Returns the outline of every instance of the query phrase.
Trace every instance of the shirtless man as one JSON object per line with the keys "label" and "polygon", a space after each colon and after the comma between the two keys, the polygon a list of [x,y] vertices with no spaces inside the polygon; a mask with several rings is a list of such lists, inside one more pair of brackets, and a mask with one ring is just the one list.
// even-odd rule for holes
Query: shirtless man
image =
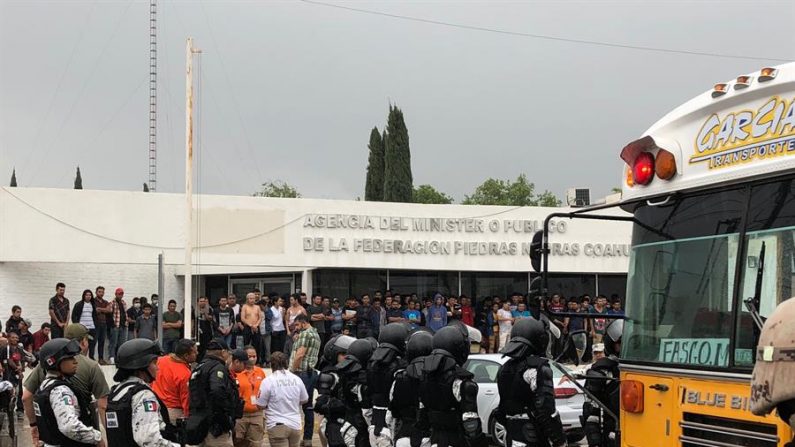
{"label": "shirtless man", "polygon": [[243,305],[241,309],[241,322],[243,325],[243,329],[244,345],[260,346],[260,337],[259,328],[262,317],[259,306],[255,304],[256,294],[251,292],[246,295],[246,304]]}

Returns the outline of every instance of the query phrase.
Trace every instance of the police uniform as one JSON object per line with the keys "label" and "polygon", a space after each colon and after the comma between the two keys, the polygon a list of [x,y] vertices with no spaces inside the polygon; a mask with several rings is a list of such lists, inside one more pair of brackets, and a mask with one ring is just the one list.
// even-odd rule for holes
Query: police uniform
{"label": "police uniform", "polygon": [[39,353],[39,359],[43,367],[48,371],[47,376],[35,394],[33,400],[33,406],[39,433],[39,438],[46,446],[79,447],[99,444],[102,438],[100,431],[91,427],[92,415],[87,402],[83,402],[79,399],[71,385],[60,371],[62,361],[75,358],[80,351],[79,342],[62,338],[56,338],[44,343]]}
{"label": "police uniform", "polygon": [[431,445],[438,447],[455,447],[485,445],[480,419],[477,412],[477,400],[478,386],[473,380],[474,376],[461,366],[466,360],[470,349],[467,334],[457,327],[447,326],[437,331],[433,336],[433,352],[423,359],[422,374],[425,379],[421,382],[419,390],[422,407],[420,414],[421,419],[427,418],[431,428]]}
{"label": "police uniform", "polygon": [[[623,329],[623,320],[615,320],[607,326],[603,340],[606,357],[601,358],[595,362],[586,374],[585,388],[593,394],[596,399],[616,416],[620,415],[620,376],[617,345],[621,340]],[[620,445],[618,433],[617,421],[604,412],[602,408],[588,397],[583,405],[582,425],[586,435],[587,442],[590,447],[616,447]]]}
{"label": "police uniform", "polygon": [[[208,353],[196,367],[191,375],[189,383],[190,401],[190,415],[188,419],[186,429],[191,438],[189,443],[200,438],[202,446],[232,446],[232,432],[236,419],[242,417],[243,403],[240,399],[237,384],[230,376],[224,359],[214,354]],[[222,340],[214,340],[207,346],[208,352],[228,348]]]}
{"label": "police uniform", "polygon": [[348,447],[370,447],[368,428],[370,423],[367,419],[368,414],[372,411],[372,405],[367,388],[367,382],[366,365],[374,349],[374,345],[369,339],[359,339],[352,343],[344,360],[337,364],[336,369],[340,379],[341,394],[345,409],[345,421],[340,429],[344,443]]}
{"label": "police uniform", "polygon": [[109,446],[118,447],[180,447],[179,438],[175,427],[170,423],[167,408],[154,393],[144,381],[137,377],[132,376],[114,387],[108,399],[108,403],[105,415]]}
{"label": "police uniform", "polygon": [[404,354],[408,329],[406,325],[399,323],[390,323],[381,329],[379,336],[379,344],[373,353],[367,367],[367,386],[370,393],[373,406],[372,417],[372,424],[369,428],[370,443],[375,447],[390,447],[394,444],[393,439],[393,419],[389,409],[390,393],[396,372],[401,369],[405,369],[405,361],[401,358]]}
{"label": "police uniform", "polygon": [[549,339],[546,326],[541,321],[533,319],[519,320],[512,328],[511,338],[504,348],[504,355],[511,358],[499,369],[497,381],[500,400],[497,419],[506,427],[506,447],[511,447],[515,441],[530,446],[566,446],[566,440],[559,414],[556,410],[552,369],[547,360],[541,356],[545,352]]}
{"label": "police uniform", "polygon": [[329,447],[346,447],[341,430],[345,422],[346,407],[342,397],[341,381],[336,368],[337,357],[341,354],[346,354],[349,347],[356,339],[346,335],[337,335],[330,339],[324,348],[321,370],[317,384],[318,397],[315,403],[314,408],[317,413],[323,416],[320,426],[320,431],[325,437]]}
{"label": "police uniform", "polygon": [[101,441],[101,432],[91,427],[92,417],[86,403],[79,402],[71,384],[50,372],[34,397],[34,411],[39,432],[39,438],[47,446],[76,447],[91,445],[95,445]]}
{"label": "police uniform", "polygon": [[410,362],[405,369],[401,369],[396,372],[390,395],[390,402],[389,407],[395,423],[395,447],[426,447],[430,445],[430,427],[427,422],[427,418],[418,418],[420,407],[419,387],[423,379],[422,367],[424,363],[424,357],[432,352],[432,336],[430,332],[419,331],[412,334],[407,341],[406,352],[406,360]]}

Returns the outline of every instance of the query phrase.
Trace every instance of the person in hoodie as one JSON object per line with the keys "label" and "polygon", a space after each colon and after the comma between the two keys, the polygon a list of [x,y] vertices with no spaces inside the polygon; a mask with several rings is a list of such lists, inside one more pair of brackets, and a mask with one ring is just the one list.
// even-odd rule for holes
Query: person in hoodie
{"label": "person in hoodie", "polygon": [[392,399],[389,405],[390,411],[395,422],[395,447],[418,447],[429,444],[430,438],[430,428],[427,419],[418,420],[418,413],[420,409],[419,390],[420,383],[424,380],[422,370],[425,356],[429,355],[432,350],[432,333],[427,330],[419,330],[411,334],[406,342],[406,354],[405,359],[408,364],[405,369],[397,370],[391,391]]}
{"label": "person in hoodie", "polygon": [[481,422],[477,412],[477,401],[478,387],[473,375],[462,366],[467,360],[470,349],[468,334],[462,325],[442,327],[434,334],[432,340],[433,352],[424,358],[422,367],[423,379],[419,388],[421,408],[418,420],[427,420],[431,428],[430,444],[439,447],[477,447],[486,445],[486,440],[482,432]]}
{"label": "person in hoodie", "polygon": [[428,326],[434,333],[447,325],[447,312],[448,310],[444,303],[444,297],[438,292],[434,297],[433,305],[428,309]]}
{"label": "person in hoodie", "polygon": [[377,344],[376,340],[364,338],[355,340],[349,347],[343,360],[336,365],[336,370],[339,376],[342,397],[345,407],[345,415],[344,422],[340,430],[346,447],[370,447],[368,431],[372,406],[367,389],[367,365]]}
{"label": "person in hoodie", "polygon": [[406,364],[403,358],[405,354],[406,340],[408,336],[408,326],[403,323],[389,323],[380,331],[379,344],[373,353],[368,365],[367,376],[367,386],[373,403],[372,424],[369,428],[370,442],[373,447],[390,447],[394,445],[391,429],[392,416],[389,411],[390,394],[395,374],[399,369],[405,369]]}

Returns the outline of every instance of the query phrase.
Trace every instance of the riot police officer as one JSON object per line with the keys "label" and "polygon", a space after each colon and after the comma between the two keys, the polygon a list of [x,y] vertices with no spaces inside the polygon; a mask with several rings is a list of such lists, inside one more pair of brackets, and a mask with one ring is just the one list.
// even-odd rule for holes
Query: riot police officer
{"label": "riot police officer", "polygon": [[[619,357],[624,320],[614,320],[607,327],[603,338],[605,357],[599,358],[586,373],[585,387],[604,405],[615,415],[619,416],[620,404]],[[605,413],[602,408],[589,399],[583,404],[583,425],[589,447],[612,447],[620,445],[620,441],[617,437],[617,421]]]}
{"label": "riot police officer", "polygon": [[498,420],[506,427],[506,446],[511,447],[513,440],[529,446],[566,446],[566,440],[559,415],[555,405],[553,374],[547,359],[543,358],[549,341],[548,329],[544,323],[535,319],[521,319],[516,322],[511,331],[511,338],[503,350],[503,355],[511,358],[499,369],[497,381],[500,398]]}
{"label": "riot police officer", "polygon": [[339,374],[336,369],[336,364],[343,360],[350,346],[356,339],[346,335],[336,335],[329,340],[324,348],[321,365],[321,372],[319,376],[317,388],[318,396],[314,407],[316,412],[324,417],[320,425],[320,431],[325,437],[329,447],[345,447],[345,443],[342,437],[341,429],[345,422],[345,404],[342,397]]}
{"label": "riot police officer", "polygon": [[449,326],[439,329],[432,337],[432,352],[424,358],[422,369],[424,379],[419,388],[422,409],[419,417],[423,419],[427,417],[431,428],[431,444],[440,447],[456,447],[486,444],[477,410],[477,400],[478,386],[473,380],[473,375],[462,366],[468,357],[470,346],[467,334],[460,327]]}
{"label": "riot police officer", "polygon": [[157,358],[163,354],[158,344],[148,339],[138,338],[123,343],[118,349],[115,362],[117,369],[114,380],[118,382],[109,395],[107,409],[105,415],[105,424],[109,445],[116,447],[136,447],[140,446],[165,447],[179,447],[181,441],[175,426],[170,423],[167,408],[151,389],[150,385],[157,376]]}
{"label": "riot police officer", "polygon": [[204,446],[214,446],[233,447],[232,432],[235,425],[235,420],[242,417],[243,403],[240,399],[237,384],[230,376],[226,363],[226,359],[229,347],[222,338],[212,339],[207,345],[205,356],[199,364],[193,370],[189,383],[189,395],[190,415],[186,424],[187,444],[200,444]]}
{"label": "riot police officer", "polygon": [[408,364],[405,369],[397,370],[392,387],[392,399],[389,405],[390,410],[395,423],[395,447],[419,447],[424,443],[428,443],[430,436],[430,428],[427,423],[427,419],[419,420],[418,416],[420,403],[419,398],[419,385],[423,379],[422,368],[424,357],[430,354],[432,350],[432,332],[420,330],[411,334],[406,343],[406,351],[405,360]]}
{"label": "riot police officer", "polygon": [[336,369],[340,377],[342,398],[345,405],[345,421],[341,429],[343,440],[347,447],[370,447],[368,428],[370,424],[369,415],[372,409],[372,405],[367,388],[366,366],[377,344],[373,339],[358,339],[349,346],[348,351],[343,360],[337,365]]}
{"label": "riot police officer", "polygon": [[390,323],[383,327],[379,334],[379,344],[373,353],[368,365],[367,374],[367,384],[373,405],[372,424],[369,428],[370,434],[370,443],[375,447],[389,447],[393,446],[392,416],[389,412],[390,393],[396,371],[406,368],[403,358],[405,351],[407,337],[409,333],[408,326],[401,323]]}
{"label": "riot police officer", "polygon": [[[757,415],[765,415],[776,409],[779,416],[795,433],[795,350],[792,343],[795,338],[795,299],[791,298],[782,302],[766,320],[760,334],[756,355],[756,361],[751,380],[751,411]],[[795,447],[795,438],[788,443],[785,447]]]}
{"label": "riot police officer", "polygon": [[77,341],[73,341],[63,338],[57,338],[44,343],[39,353],[39,361],[46,370],[47,375],[34,396],[33,403],[36,420],[32,426],[38,426],[40,439],[47,446],[76,447],[102,444],[102,433],[91,426],[92,416],[88,402],[84,402],[79,399],[67,378],[75,374],[77,367],[76,357],[80,352],[80,347]]}

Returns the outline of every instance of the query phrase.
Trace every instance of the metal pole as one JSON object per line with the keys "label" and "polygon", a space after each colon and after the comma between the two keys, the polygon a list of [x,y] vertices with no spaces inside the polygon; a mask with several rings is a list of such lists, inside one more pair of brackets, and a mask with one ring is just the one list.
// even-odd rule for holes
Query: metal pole
{"label": "metal pole", "polygon": [[159,300],[158,311],[159,315],[156,315],[156,321],[158,322],[157,329],[157,338],[162,348],[163,345],[163,309],[167,307],[167,300],[165,299],[164,286],[164,256],[162,252],[158,256],[158,294]]}
{"label": "metal pole", "polygon": [[192,56],[194,51],[192,38],[188,37],[186,44],[186,97],[185,142],[186,148],[185,157],[185,189],[186,211],[185,234],[185,252],[184,300],[184,318],[183,316],[185,338],[192,338],[192,320],[191,316],[192,296],[192,215],[193,211],[192,198],[192,176],[193,148],[193,119],[192,115],[193,101]]}

